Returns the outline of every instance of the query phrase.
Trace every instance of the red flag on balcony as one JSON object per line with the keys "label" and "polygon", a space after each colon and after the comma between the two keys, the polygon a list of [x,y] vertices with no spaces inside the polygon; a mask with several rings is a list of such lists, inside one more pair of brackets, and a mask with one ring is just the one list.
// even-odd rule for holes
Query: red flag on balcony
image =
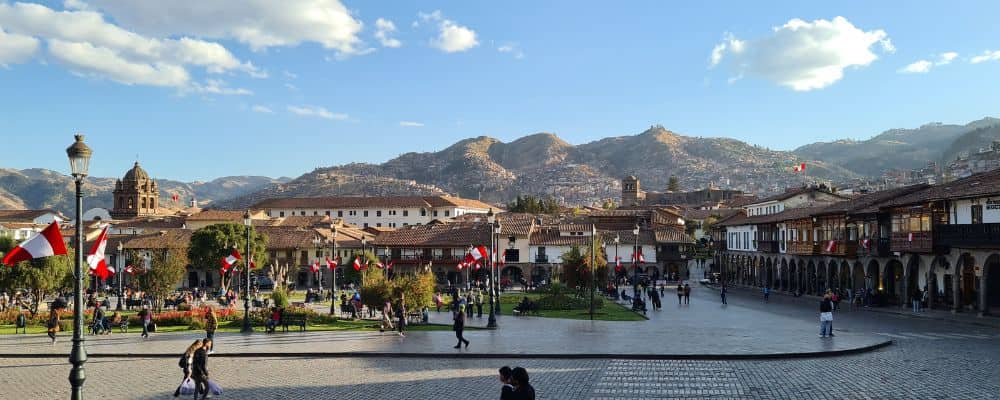
{"label": "red flag on balcony", "polygon": [[338,262],[335,257],[334,259],[326,258],[326,261],[328,269],[332,270],[336,268],[338,264]]}
{"label": "red flag on balcony", "polygon": [[870,248],[870,243],[869,239],[864,239],[863,241],[862,239],[862,244],[863,248],[867,250],[868,249]]}
{"label": "red flag on balcony", "polygon": [[837,242],[834,240],[829,240],[827,245],[826,248],[826,252],[835,252],[837,247]]}
{"label": "red flag on balcony", "polygon": [[912,232],[908,233],[908,242],[912,242],[914,236]]}
{"label": "red flag on balcony", "polygon": [[319,272],[320,268],[320,262],[317,260],[310,266],[311,272],[315,273]]}
{"label": "red flag on balcony", "polygon": [[621,272],[622,268],[621,261],[620,257],[616,256],[615,261],[616,263],[615,268],[616,272]]}

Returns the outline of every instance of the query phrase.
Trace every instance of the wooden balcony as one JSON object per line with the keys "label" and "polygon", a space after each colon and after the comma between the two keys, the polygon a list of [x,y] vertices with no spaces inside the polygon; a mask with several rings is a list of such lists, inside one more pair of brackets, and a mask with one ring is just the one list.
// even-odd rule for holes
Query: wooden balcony
{"label": "wooden balcony", "polygon": [[985,224],[952,224],[936,225],[934,228],[934,244],[940,246],[968,248],[973,248],[996,247],[1000,242],[1000,223],[987,223]]}
{"label": "wooden balcony", "polygon": [[934,241],[932,232],[893,232],[891,238],[891,252],[928,253],[933,252]]}
{"label": "wooden balcony", "polygon": [[826,255],[846,257],[856,257],[857,253],[858,243],[856,240],[836,240],[835,248],[831,251],[827,251],[829,241],[824,241],[820,242],[820,254]]}
{"label": "wooden balcony", "polygon": [[771,253],[779,253],[779,241],[759,241],[757,248],[758,252]]}
{"label": "wooden balcony", "polygon": [[814,255],[819,254],[819,245],[814,243],[815,242],[789,242],[788,249],[788,254],[803,255]]}
{"label": "wooden balcony", "polygon": [[867,249],[862,242],[858,240],[856,252],[858,257],[870,256],[883,257],[891,256],[890,239],[886,238],[879,238],[875,239],[870,239],[868,243]]}

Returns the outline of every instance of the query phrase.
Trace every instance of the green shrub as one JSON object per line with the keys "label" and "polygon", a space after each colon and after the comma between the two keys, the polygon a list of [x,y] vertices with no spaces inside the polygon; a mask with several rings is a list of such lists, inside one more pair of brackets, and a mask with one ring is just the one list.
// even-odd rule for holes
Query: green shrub
{"label": "green shrub", "polygon": [[201,330],[205,329],[205,324],[203,320],[199,319],[192,319],[192,320],[189,326],[189,329],[196,330]]}
{"label": "green shrub", "polygon": [[279,307],[287,308],[289,304],[289,297],[288,293],[284,290],[279,289],[275,289],[271,294],[271,298],[274,304]]}
{"label": "green shrub", "polygon": [[[589,309],[589,298],[561,293],[557,294],[551,294],[540,297],[537,302],[538,305],[541,310],[578,310]],[[595,309],[603,307],[605,301],[600,297],[595,295],[594,302]]]}

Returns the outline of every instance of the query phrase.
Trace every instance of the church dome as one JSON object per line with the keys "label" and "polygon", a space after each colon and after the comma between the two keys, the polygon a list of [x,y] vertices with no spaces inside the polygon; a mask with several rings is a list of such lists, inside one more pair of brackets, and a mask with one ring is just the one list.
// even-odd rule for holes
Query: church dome
{"label": "church dome", "polygon": [[132,181],[149,180],[150,178],[148,174],[145,170],[140,167],[138,161],[136,161],[133,168],[128,171],[124,176],[123,181]]}

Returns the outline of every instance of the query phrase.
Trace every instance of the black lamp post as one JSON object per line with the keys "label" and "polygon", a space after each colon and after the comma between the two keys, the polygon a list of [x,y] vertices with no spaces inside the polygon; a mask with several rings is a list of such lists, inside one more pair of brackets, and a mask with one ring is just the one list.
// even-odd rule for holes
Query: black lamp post
{"label": "black lamp post", "polygon": [[[640,257],[641,252],[641,248],[639,248],[639,238],[640,228],[638,223],[633,230],[633,232],[635,239],[635,245],[633,249],[633,280],[637,279],[638,269],[638,264]],[[632,283],[635,284],[635,282]]]}
{"label": "black lamp post", "polygon": [[244,294],[243,298],[244,302],[244,316],[241,331],[243,333],[252,333],[253,331],[250,319],[250,271],[251,243],[251,234],[252,222],[249,210],[246,210],[243,221],[246,229],[246,255],[247,259],[244,263],[245,271],[245,278],[242,286],[244,287]]}
{"label": "black lamp post", "polygon": [[118,281],[117,300],[116,311],[122,311],[122,299],[123,293],[122,286],[123,274],[122,274],[124,266],[122,260],[123,247],[123,243],[119,242],[117,246],[116,265],[116,269]]}
{"label": "black lamp post", "polygon": [[361,257],[364,258],[365,267],[362,270],[362,280],[359,287],[363,287],[365,278],[367,273],[368,260],[366,255],[367,241],[365,237],[362,237],[361,242],[362,246],[361,253]]}
{"label": "black lamp post", "polygon": [[[494,291],[496,287],[498,274],[494,274],[493,269],[496,263],[491,261],[490,271],[490,285],[488,293],[490,305],[487,328],[492,329],[498,328],[496,314],[497,314],[495,298],[494,297]],[[487,212],[487,217],[490,227],[490,243],[491,260],[492,261],[493,256],[495,236],[494,231],[494,226],[498,226],[494,212],[491,207]],[[500,297],[498,292],[496,297]]]}
{"label": "black lamp post", "polygon": [[[617,268],[620,261],[619,254],[620,234],[616,234],[614,239],[615,247],[615,263]],[[619,271],[615,270],[611,272],[612,268],[609,268],[609,273],[613,280],[616,293],[615,295],[617,296],[618,286],[618,276]]]}
{"label": "black lamp post", "polygon": [[333,257],[334,262],[338,262],[338,266],[331,271],[331,298],[330,315],[334,315],[337,298],[336,293],[336,268],[340,268],[339,263],[337,260],[337,244],[336,240],[337,234],[337,228],[335,224],[331,224],[332,238],[331,240],[332,244],[332,252],[331,257]]}
{"label": "black lamp post", "polygon": [[74,318],[72,348],[69,360],[73,366],[70,373],[69,378],[72,387],[70,399],[77,400],[83,399],[83,386],[86,378],[84,365],[87,360],[87,355],[84,346],[84,323],[83,308],[84,304],[82,288],[83,280],[83,244],[82,221],[83,197],[82,188],[83,182],[88,173],[89,162],[93,151],[84,142],[83,134],[76,134],[74,143],[66,151],[71,165],[71,173],[75,180],[76,211],[75,220],[74,289]]}
{"label": "black lamp post", "polygon": [[597,271],[596,266],[596,254],[597,234],[596,225],[592,224],[591,249],[591,268],[590,273],[591,277],[590,304],[589,308],[590,312],[590,319],[593,320],[594,314],[594,293],[596,289],[596,275]]}

